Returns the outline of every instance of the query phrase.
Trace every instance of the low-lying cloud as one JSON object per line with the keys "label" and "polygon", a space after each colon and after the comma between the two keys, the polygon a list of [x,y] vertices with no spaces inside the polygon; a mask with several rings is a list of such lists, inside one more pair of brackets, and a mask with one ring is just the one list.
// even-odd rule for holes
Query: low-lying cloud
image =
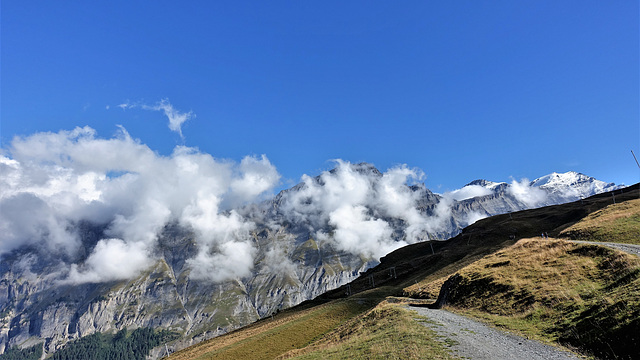
{"label": "low-lying cloud", "polygon": [[[76,224],[85,221],[105,226],[106,238],[100,239],[83,263],[70,265],[67,280],[73,282],[93,282],[121,279],[133,276],[154,261],[158,235],[167,223],[176,222],[194,231],[200,252],[191,263],[201,265],[207,261],[217,264],[207,268],[209,272],[193,272],[196,277],[211,273],[208,277],[217,281],[236,276],[244,276],[252,269],[254,252],[249,233],[255,225],[229,210],[233,207],[262,199],[279,183],[280,176],[266,156],[244,158],[238,163],[227,160],[218,160],[193,148],[178,145],[170,156],[161,156],[129,135],[123,127],[114,138],[99,138],[92,128],[85,127],[54,133],[38,133],[30,136],[14,138],[6,154],[0,157],[2,191],[0,195],[0,256],[21,246],[32,245],[47,252],[71,255],[79,251],[81,244]],[[236,256],[234,261],[224,260]]]}
{"label": "low-lying cloud", "polygon": [[460,201],[477,197],[484,196],[491,194],[492,190],[486,187],[478,185],[468,185],[460,189],[449,192],[448,195],[456,201]]}
{"label": "low-lying cloud", "polygon": [[[250,215],[242,215],[237,209],[246,204],[266,199],[280,182],[280,174],[266,156],[247,156],[239,162],[217,159],[192,147],[177,146],[169,156],[161,156],[133,137],[123,128],[112,138],[100,138],[91,127],[79,127],[69,131],[49,132],[14,138],[0,158],[0,257],[25,245],[67,261],[59,272],[61,280],[68,283],[100,282],[127,279],[135,276],[159,259],[158,237],[168,223],[177,224],[193,232],[197,247],[195,255],[187,261],[192,279],[220,282],[252,275],[258,254],[252,234],[258,230]],[[425,176],[421,170],[402,165],[380,172],[371,165],[335,160],[336,168],[314,177],[303,174],[300,187],[283,194],[280,210],[286,221],[304,227],[313,238],[336,249],[369,259],[377,259],[402,246],[450,233],[456,202],[491,194],[492,190],[479,185],[473,185],[440,195],[428,195],[437,198],[437,203],[424,204],[428,191],[421,182]],[[510,183],[506,192],[529,208],[546,202],[547,193],[524,180]],[[261,265],[263,271],[285,268],[294,269],[299,266],[286,257],[286,246],[274,245],[262,254],[265,261],[278,263]],[[102,237],[86,250],[78,225],[84,221],[101,227]],[[174,111],[164,100],[150,110],[163,110],[176,130],[191,116]],[[487,216],[483,211],[470,211],[455,220],[464,226]],[[122,104],[123,108],[138,106]]]}
{"label": "low-lying cloud", "polygon": [[[309,224],[309,229],[319,241],[329,242],[338,249],[371,258],[377,259],[395,249],[424,239],[426,233],[439,225],[416,208],[422,194],[418,191],[414,191],[406,185],[423,179],[424,175],[419,169],[411,169],[406,166],[398,166],[381,173],[369,164],[354,164],[336,159],[336,168],[331,171],[324,171],[317,179],[304,174],[302,178],[303,186],[297,191],[287,193],[282,209],[291,222]],[[395,237],[390,222],[393,218],[403,221],[404,238]]]}
{"label": "low-lying cloud", "polygon": [[525,178],[518,181],[513,179],[510,185],[506,191],[513,196],[519,201],[523,203],[528,207],[535,207],[539,206],[543,204],[547,201],[548,197],[548,193],[538,187],[532,186],[529,180]]}

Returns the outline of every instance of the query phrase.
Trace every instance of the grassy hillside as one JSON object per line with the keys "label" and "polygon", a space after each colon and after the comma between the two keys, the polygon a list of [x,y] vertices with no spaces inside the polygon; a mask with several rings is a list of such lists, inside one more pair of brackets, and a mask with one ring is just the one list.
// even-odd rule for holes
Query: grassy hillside
{"label": "grassy hillside", "polygon": [[640,199],[637,199],[610,205],[600,210],[593,212],[577,223],[562,231],[559,236],[572,239],[594,241],[609,241],[640,245]]}
{"label": "grassy hillside", "polygon": [[585,350],[598,356],[632,358],[640,348],[640,261],[638,257],[600,246],[585,244],[577,244],[561,240],[524,239],[512,246],[484,258],[457,272],[447,303],[452,309],[473,314],[505,327],[521,331],[531,336],[567,344]]}
{"label": "grassy hillside", "polygon": [[264,319],[254,324],[214,339],[201,343],[170,355],[170,359],[272,359],[290,350],[305,347],[329,331],[334,329],[348,320],[376,306],[384,295],[374,294],[362,294],[362,296],[327,302],[310,302],[291,310],[285,311],[271,318]]}
{"label": "grassy hillside", "polygon": [[372,310],[356,317],[312,345],[300,350],[293,350],[279,358],[303,360],[340,359],[348,360],[357,359],[454,359],[443,344],[435,340],[437,336],[433,331],[413,320],[416,316],[413,312],[385,301]]}
{"label": "grassy hillside", "polygon": [[[427,329],[411,321],[412,314],[386,301],[389,296],[408,296],[415,302],[435,298],[446,279],[457,272],[466,282],[460,282],[453,302],[454,310],[468,312],[505,327],[525,332],[534,337],[571,344],[601,354],[600,347],[614,345],[626,351],[631,347],[638,348],[637,339],[625,335],[626,331],[638,329],[639,309],[638,259],[600,246],[572,244],[564,241],[531,239],[545,232],[554,237],[577,224],[587,216],[612,204],[613,196],[609,193],[572,203],[500,215],[478,221],[450,240],[415,244],[397,250],[383,258],[380,265],[366,272],[353,282],[279,314],[228,334],[196,345],[171,355],[170,359],[262,359],[285,358],[315,359],[368,358],[448,358],[448,354]],[[616,203],[640,199],[639,185],[615,193]]]}

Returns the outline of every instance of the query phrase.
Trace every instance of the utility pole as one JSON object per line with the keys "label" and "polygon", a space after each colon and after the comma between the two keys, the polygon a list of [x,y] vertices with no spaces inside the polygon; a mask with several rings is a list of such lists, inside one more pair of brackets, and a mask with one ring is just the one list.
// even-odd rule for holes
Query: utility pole
{"label": "utility pole", "polygon": [[395,266],[394,267],[389,268],[390,272],[389,276],[394,278],[395,280],[397,277]]}

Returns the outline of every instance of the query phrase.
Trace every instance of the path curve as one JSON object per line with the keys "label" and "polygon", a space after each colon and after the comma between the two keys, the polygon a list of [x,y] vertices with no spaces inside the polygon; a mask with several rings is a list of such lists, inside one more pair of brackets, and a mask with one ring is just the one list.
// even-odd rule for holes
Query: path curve
{"label": "path curve", "polygon": [[587,241],[571,240],[567,240],[576,243],[582,243],[587,244],[600,245],[616,249],[633,255],[640,256],[640,245],[629,244],[621,243],[607,242]]}
{"label": "path curve", "polygon": [[429,320],[415,319],[435,331],[448,346],[453,350],[453,354],[465,359],[480,360],[533,360],[537,359],[546,360],[557,360],[582,359],[577,355],[545,344],[496,329],[482,323],[442,309],[431,309],[424,307],[407,307]]}

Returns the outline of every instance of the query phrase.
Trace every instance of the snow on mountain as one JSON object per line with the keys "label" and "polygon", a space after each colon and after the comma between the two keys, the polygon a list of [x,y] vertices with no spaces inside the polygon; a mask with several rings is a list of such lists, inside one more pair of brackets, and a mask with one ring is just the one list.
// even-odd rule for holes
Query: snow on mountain
{"label": "snow on mountain", "polygon": [[506,184],[505,182],[495,182],[482,179],[478,179],[480,180],[475,180],[465,185],[465,187],[470,186],[480,186],[492,190],[501,185]]}
{"label": "snow on mountain", "polygon": [[455,201],[460,201],[477,197],[489,195],[497,191],[498,188],[507,184],[503,182],[494,182],[481,179],[480,180],[476,180],[469,183],[460,189],[455,190],[448,193]]}
{"label": "snow on mountain", "polygon": [[[420,182],[424,175],[420,170],[401,166],[382,172],[368,163],[354,164],[338,160],[336,168],[314,177],[304,175],[301,183],[264,202],[241,207],[217,217],[252,225],[245,233],[223,232],[232,253],[242,252],[246,246],[247,273],[237,274],[232,280],[216,280],[194,275],[195,271],[213,261],[230,262],[223,251],[202,257],[203,245],[198,239],[197,227],[175,221],[161,226],[148,253],[152,265],[132,278],[73,282],[68,269],[86,269],[109,234],[110,226],[87,221],[72,223],[80,247],[74,256],[60,257],[41,250],[36,246],[18,248],[1,256],[0,267],[0,354],[11,345],[27,346],[44,341],[46,354],[56,351],[67,341],[94,333],[143,326],[170,329],[180,332],[183,337],[176,349],[230,331],[286,307],[294,305],[353,280],[362,271],[377,264],[380,257],[401,246],[429,239],[446,239],[457,234],[466,226],[482,218],[498,214],[575,200],[620,187],[575,172],[553,173],[530,182],[525,180],[508,183],[476,180],[457,190],[443,194],[434,194]],[[210,246],[205,254],[226,248]]]}
{"label": "snow on mountain", "polygon": [[472,181],[461,188],[445,194],[457,201],[461,201],[501,192],[506,190],[517,197],[518,192],[525,193],[536,192],[536,189],[544,190],[544,193],[538,192],[540,199],[536,205],[548,205],[562,202],[573,201],[600,193],[615,190],[625,186],[601,181],[589,176],[574,171],[570,171],[565,173],[552,173],[538,178],[528,183],[524,179],[520,181],[512,181],[510,184],[505,182],[495,182],[482,179]]}
{"label": "snow on mountain", "polygon": [[617,185],[613,183],[607,183],[586,175],[572,171],[564,173],[558,173],[554,172],[548,175],[533,180],[529,185],[543,189],[549,193],[551,197],[558,197],[562,198],[566,201],[576,200],[604,192],[615,190],[624,187],[624,185]]}

